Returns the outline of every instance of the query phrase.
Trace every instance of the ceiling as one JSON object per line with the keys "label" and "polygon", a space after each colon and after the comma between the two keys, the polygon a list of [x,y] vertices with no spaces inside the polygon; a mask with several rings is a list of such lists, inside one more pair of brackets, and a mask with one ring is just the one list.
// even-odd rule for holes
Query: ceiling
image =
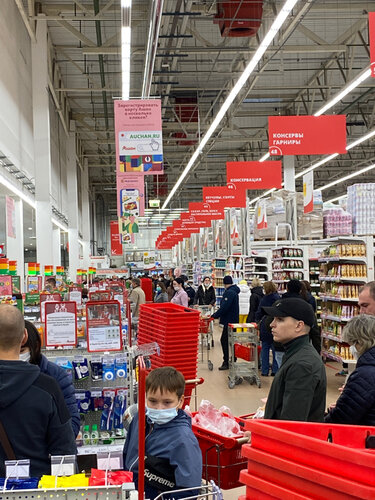
{"label": "ceiling", "polygon": [[[354,0],[315,0],[299,2],[241,91],[168,206],[187,208],[188,201],[201,201],[201,187],[226,183],[225,161],[242,160],[258,160],[268,151],[267,120],[270,115],[312,114],[369,64],[368,33],[368,11],[374,8],[373,2]],[[164,166],[167,176],[162,181],[155,176],[146,178],[148,198],[160,197],[163,202],[198,145],[197,141],[206,131],[234,84],[253,55],[285,1],[264,0],[262,22],[257,36],[230,38],[221,36],[218,24],[214,20],[220,0],[164,0],[164,4],[150,95],[162,97]],[[39,0],[15,0],[30,25],[42,14],[47,18],[51,44],[50,59],[52,94],[60,105],[60,116],[66,127],[74,119],[79,140],[78,158],[81,163],[88,159],[92,197],[102,196],[107,210],[116,214],[113,100],[121,96],[120,35],[120,0]],[[337,114],[346,113],[348,144],[374,127],[375,83],[369,78],[328,112]],[[152,0],[133,0],[131,20],[131,97],[140,97],[141,92]],[[316,188],[365,166],[375,159],[374,142],[368,141],[315,170],[314,184]],[[191,121],[181,122],[177,103],[182,99],[193,99],[198,113],[191,113]],[[322,158],[298,155],[296,159],[296,173]],[[346,192],[346,184],[342,183],[323,192],[325,200]],[[371,171],[348,182],[375,181],[375,172]],[[254,192],[252,198],[262,193]]]}

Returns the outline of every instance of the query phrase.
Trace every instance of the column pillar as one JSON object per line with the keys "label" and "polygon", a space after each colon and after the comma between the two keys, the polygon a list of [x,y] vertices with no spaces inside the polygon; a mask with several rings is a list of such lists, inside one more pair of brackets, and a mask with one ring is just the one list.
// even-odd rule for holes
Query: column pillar
{"label": "column pillar", "polygon": [[67,161],[67,182],[68,204],[68,214],[69,226],[68,231],[69,253],[69,275],[72,281],[76,282],[76,270],[80,267],[79,258],[78,225],[78,201],[77,178],[76,148],[75,137],[75,132],[70,132],[66,143]]}
{"label": "column pillar", "polygon": [[53,231],[53,238],[52,236],[53,244],[53,264],[56,268],[56,266],[61,266],[61,230],[58,228],[54,228]]}
{"label": "column pillar", "polygon": [[38,21],[36,28],[36,43],[32,43],[32,75],[33,93],[32,97],[33,113],[34,142],[35,160],[35,190],[36,212],[36,242],[37,260],[40,262],[42,270],[44,265],[51,265],[53,261],[53,245],[50,196],[51,178],[50,135],[49,103],[48,86],[48,56],[47,33],[47,21]]}
{"label": "column pillar", "polygon": [[91,226],[90,221],[90,209],[89,186],[88,161],[85,157],[83,167],[83,171],[81,174],[81,193],[82,207],[81,226],[81,230],[83,242],[83,266],[85,269],[89,267],[90,263],[90,256],[91,252],[90,243]]}
{"label": "column pillar", "polygon": [[15,229],[14,237],[9,236],[10,232],[8,226],[8,219],[6,222],[6,250],[7,258],[17,261],[17,273],[20,277],[21,287],[24,282],[24,238],[23,215],[23,203],[22,199],[14,199],[15,211],[15,220],[14,231]]}
{"label": "column pillar", "polygon": [[295,156],[291,156],[287,155],[289,156],[284,156],[283,161],[283,172],[284,188],[287,190],[291,191],[295,191]]}

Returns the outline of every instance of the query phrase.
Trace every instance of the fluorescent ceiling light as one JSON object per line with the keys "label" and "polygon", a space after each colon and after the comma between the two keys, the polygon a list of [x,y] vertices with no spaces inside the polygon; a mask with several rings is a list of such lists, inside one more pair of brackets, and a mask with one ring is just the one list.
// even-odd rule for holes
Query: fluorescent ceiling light
{"label": "fluorescent ceiling light", "polygon": [[53,217],[51,217],[51,220],[53,224],[65,232],[69,231],[68,230],[67,226],[65,226],[56,219]]}
{"label": "fluorescent ceiling light", "polygon": [[314,116],[320,116],[340,101],[353,90],[371,76],[371,68],[367,68],[361,72],[355,79],[344,87],[338,94],[315,113]]}
{"label": "fluorescent ceiling light", "polygon": [[270,189],[261,195],[249,201],[249,204],[252,204],[256,202],[263,197],[275,191],[276,189],[277,188],[273,188],[271,189]]}
{"label": "fluorescent ceiling light", "polygon": [[260,158],[259,162],[263,162],[269,158],[270,157],[270,153],[269,152],[267,153]]}
{"label": "fluorescent ceiling light", "polygon": [[131,0],[121,0],[121,61],[122,83],[122,100],[129,100],[130,90],[130,61],[131,55],[130,51],[131,47]]}
{"label": "fluorescent ceiling light", "polygon": [[4,177],[0,175],[0,183],[5,187],[10,190],[13,194],[17,196],[27,203],[30,206],[35,209],[36,207],[35,201],[14,185]]}
{"label": "fluorescent ceiling light", "polygon": [[339,196],[326,201],[326,202],[323,203],[330,203],[341,200],[342,199],[347,198],[347,194],[345,194],[340,196]]}
{"label": "fluorescent ceiling light", "polygon": [[353,172],[353,173],[343,177],[325,185],[325,186],[318,188],[322,191],[327,189],[333,186],[341,183],[352,178],[367,172],[375,168],[375,164],[372,164],[360,170]]}
{"label": "fluorescent ceiling light", "polygon": [[254,70],[281,27],[298,1],[299,0],[287,0],[281,9],[267,33],[245,69],[225,100],[222,106],[189,161],[164,203],[163,208],[167,206],[198,157],[225,115],[227,111],[249,77]]}

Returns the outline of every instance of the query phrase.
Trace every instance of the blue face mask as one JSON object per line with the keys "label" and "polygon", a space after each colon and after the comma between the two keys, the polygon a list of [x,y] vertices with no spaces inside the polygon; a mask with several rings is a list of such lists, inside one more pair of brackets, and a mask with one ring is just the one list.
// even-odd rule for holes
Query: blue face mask
{"label": "blue face mask", "polygon": [[177,409],[176,407],[164,409],[159,409],[149,408],[146,404],[146,416],[153,422],[151,423],[162,425],[167,423],[174,419],[177,415]]}
{"label": "blue face mask", "polygon": [[159,293],[161,291],[161,287],[157,286],[159,287],[156,287],[156,289]]}

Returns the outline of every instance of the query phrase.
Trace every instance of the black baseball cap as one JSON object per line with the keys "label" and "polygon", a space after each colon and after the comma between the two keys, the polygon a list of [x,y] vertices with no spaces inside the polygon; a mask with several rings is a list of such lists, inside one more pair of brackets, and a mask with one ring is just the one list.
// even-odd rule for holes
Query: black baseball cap
{"label": "black baseball cap", "polygon": [[302,298],[287,298],[276,301],[271,307],[262,307],[262,310],[268,315],[274,317],[291,317],[297,320],[304,321],[305,324],[311,327],[315,324],[316,319],[315,314],[311,305]]}

